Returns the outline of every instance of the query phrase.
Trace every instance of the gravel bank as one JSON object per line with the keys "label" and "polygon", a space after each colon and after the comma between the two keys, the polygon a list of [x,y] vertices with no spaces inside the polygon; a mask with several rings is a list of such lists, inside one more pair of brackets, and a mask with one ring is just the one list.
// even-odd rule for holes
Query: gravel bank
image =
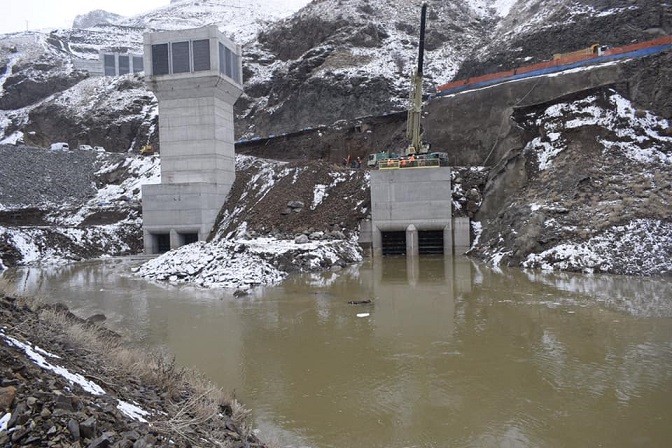
{"label": "gravel bank", "polygon": [[221,391],[194,373],[177,367],[172,360],[164,355],[140,353],[126,348],[120,338],[97,324],[77,318],[61,306],[30,306],[23,300],[0,294],[0,446],[12,447],[35,446],[64,447],[119,448],[163,446],[240,447],[264,447],[245,422],[246,411],[234,400],[227,399]]}
{"label": "gravel bank", "polygon": [[0,207],[10,208],[37,207],[49,204],[57,204],[61,206],[68,204],[80,204],[96,194],[96,172],[104,163],[121,162],[126,156],[122,154],[102,153],[75,150],[71,151],[56,151],[22,146],[0,145]]}

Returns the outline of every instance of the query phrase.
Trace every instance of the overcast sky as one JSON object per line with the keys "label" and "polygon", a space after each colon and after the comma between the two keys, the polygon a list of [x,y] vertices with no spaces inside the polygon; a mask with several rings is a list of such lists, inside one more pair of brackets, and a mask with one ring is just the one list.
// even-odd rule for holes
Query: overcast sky
{"label": "overcast sky", "polygon": [[[40,29],[71,28],[75,16],[89,12],[93,10],[100,9],[126,16],[131,16],[151,10],[169,4],[171,0],[0,0],[0,33],[6,33],[20,31]],[[298,9],[309,2],[309,0],[262,0],[270,4],[284,4]],[[230,0],[234,3],[239,2],[244,5],[246,0]]]}

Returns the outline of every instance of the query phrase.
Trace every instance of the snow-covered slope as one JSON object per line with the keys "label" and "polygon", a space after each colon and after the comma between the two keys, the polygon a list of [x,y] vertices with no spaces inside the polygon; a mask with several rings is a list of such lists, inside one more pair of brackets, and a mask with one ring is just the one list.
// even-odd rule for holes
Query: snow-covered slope
{"label": "snow-covered slope", "polygon": [[[488,38],[469,55],[458,73],[458,79],[508,69],[527,63],[548,60],[555,54],[585,48],[595,43],[608,46],[618,46],[641,41],[672,32],[672,3],[658,0],[612,0],[608,1],[594,0],[501,0],[491,3],[502,17],[490,31]],[[482,0],[471,0],[476,3]]]}
{"label": "snow-covered slope", "polygon": [[[258,41],[247,47],[247,97],[238,103],[242,120],[239,124],[239,133],[247,135],[265,135],[360,116],[381,114],[406,108],[411,72],[416,70],[421,0],[325,0],[311,3],[291,17],[261,32]],[[485,36],[494,16],[494,10],[476,11],[467,3],[430,0],[426,35],[425,76],[427,88],[452,78],[466,55]]]}
{"label": "snow-covered slope", "polygon": [[234,39],[238,43],[245,43],[254,38],[260,27],[289,15],[295,12],[295,8],[285,6],[279,2],[266,2],[262,0],[186,0],[175,2],[147,13],[120,21],[120,24],[132,27],[157,30],[172,30],[192,28],[213,24],[218,25],[221,31]]}
{"label": "snow-covered slope", "polygon": [[3,163],[0,178],[0,266],[36,263],[61,263],[101,256],[128,255],[141,251],[142,222],[140,205],[142,184],[158,183],[160,179],[158,156],[146,157],[84,151],[57,152],[35,149],[0,146]]}
{"label": "snow-covered slope", "polygon": [[227,203],[221,212],[217,231],[211,241],[185,246],[160,256],[144,264],[137,272],[146,278],[174,283],[188,283],[206,287],[222,287],[246,290],[253,286],[276,284],[286,277],[288,272],[337,269],[362,260],[362,252],[357,242],[356,228],[369,211],[369,176],[364,170],[340,168],[323,162],[293,164],[238,155],[236,163],[237,176]]}
{"label": "snow-covered slope", "polygon": [[519,188],[511,191],[494,218],[483,220],[483,231],[473,249],[475,253],[497,264],[502,262],[536,268],[643,275],[672,273],[672,226],[670,222],[672,147],[672,123],[637,107],[612,89],[599,89],[591,93],[519,113],[517,119],[519,125],[528,131],[528,142],[519,154],[509,154],[507,168],[499,173],[499,177],[514,176]]}

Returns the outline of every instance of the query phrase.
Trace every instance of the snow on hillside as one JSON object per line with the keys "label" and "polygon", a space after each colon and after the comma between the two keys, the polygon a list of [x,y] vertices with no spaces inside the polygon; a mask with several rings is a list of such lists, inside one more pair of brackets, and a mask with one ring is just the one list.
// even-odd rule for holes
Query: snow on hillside
{"label": "snow on hillside", "polygon": [[[39,207],[44,210],[43,225],[0,225],[0,245],[13,248],[10,252],[0,252],[4,256],[11,255],[23,264],[44,263],[65,263],[90,257],[101,256],[129,255],[138,251],[137,242],[143,220],[139,216],[141,185],[160,182],[160,169],[158,156],[146,157],[129,155],[121,159],[115,154],[98,153],[96,157],[98,168],[96,174],[100,179],[115,171],[120,181],[111,183],[103,183],[89,199],[81,204],[72,204],[65,202],[58,204],[43,204]],[[64,169],[87,171],[89,167],[82,161]],[[33,184],[50,183],[50,179],[40,179]],[[40,158],[53,158],[51,154],[45,152]],[[78,158],[76,151],[67,156],[74,159]],[[33,150],[33,158],[38,156],[39,150]],[[39,185],[33,185],[37,189],[44,188]]]}
{"label": "snow on hillside", "polygon": [[672,274],[672,224],[650,219],[639,219],[620,226],[616,226],[585,241],[572,241],[561,244],[537,254],[529,254],[521,266],[529,268],[540,268],[544,270],[563,270],[589,272],[613,272],[617,270],[624,274],[636,275],[647,274]]}
{"label": "snow on hillside", "polygon": [[491,16],[493,11],[497,16],[506,17],[517,0],[467,0],[467,2],[473,10],[482,16]]}
{"label": "snow on hillside", "polygon": [[143,35],[147,30],[141,27],[133,27],[116,24],[98,24],[82,30],[77,28],[56,30],[49,34],[52,39],[59,42],[60,47],[66,52],[77,58],[93,60],[99,59],[99,52],[112,49],[122,52],[143,53]]}
{"label": "snow on hillside", "polygon": [[200,242],[187,245],[151,260],[144,264],[137,270],[137,274],[151,280],[166,281],[173,284],[189,284],[209,288],[230,288],[244,291],[256,286],[265,286],[278,284],[287,276],[287,272],[278,266],[286,259],[291,259],[296,266],[303,265],[305,270],[322,270],[326,266],[336,266],[340,263],[354,263],[362,260],[362,253],[356,240],[343,240],[311,241],[304,243],[272,237],[258,237],[256,238],[237,238],[210,243]]}
{"label": "snow on hillside", "polygon": [[118,22],[122,25],[157,30],[174,30],[198,27],[211,24],[217,24],[221,31],[238,43],[243,44],[254,38],[259,28],[271,22],[290,15],[296,11],[296,7],[290,7],[278,2],[266,2],[262,0],[186,0],[155,9],[148,13],[140,15]]}
{"label": "snow on hillside", "polygon": [[[537,124],[544,128],[544,136],[533,139],[524,150],[535,153],[541,170],[549,169],[555,157],[567,148],[567,141],[563,134],[577,128],[589,126],[598,126],[611,129],[614,134],[597,137],[603,148],[603,155],[613,152],[619,152],[632,161],[644,164],[660,164],[672,166],[672,135],[669,122],[646,111],[638,110],[632,103],[614,91],[609,97],[607,105],[599,105],[597,96],[593,95],[574,102],[564,102],[548,107],[542,116],[537,119]],[[575,117],[568,120],[567,117]]]}
{"label": "snow on hillside", "polygon": [[483,231],[471,250],[494,264],[511,263],[529,268],[637,275],[654,275],[672,272],[672,226],[669,222],[672,178],[672,127],[670,121],[636,107],[613,89],[602,88],[570,101],[563,101],[527,112],[519,117],[521,127],[532,134],[520,157],[525,167],[524,175],[511,173],[521,182],[521,189],[509,195],[495,218],[481,222]]}

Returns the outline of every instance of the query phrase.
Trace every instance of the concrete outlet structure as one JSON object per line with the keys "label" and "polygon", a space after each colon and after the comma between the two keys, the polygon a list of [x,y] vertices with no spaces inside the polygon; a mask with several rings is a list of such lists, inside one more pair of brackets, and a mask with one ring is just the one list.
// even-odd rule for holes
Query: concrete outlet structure
{"label": "concrete outlet structure", "polygon": [[144,34],[144,66],[147,84],[159,100],[159,126],[161,169],[161,184],[143,186],[143,228],[145,254],[160,253],[187,243],[206,239],[235,179],[234,124],[233,105],[242,92],[242,78],[241,49],[221,33],[215,25],[196,29]]}
{"label": "concrete outlet structure", "polygon": [[426,254],[451,254],[453,248],[451,170],[447,168],[414,168],[383,170],[375,170],[371,172],[371,187],[372,219],[371,224],[373,256],[401,254],[411,255]]}

